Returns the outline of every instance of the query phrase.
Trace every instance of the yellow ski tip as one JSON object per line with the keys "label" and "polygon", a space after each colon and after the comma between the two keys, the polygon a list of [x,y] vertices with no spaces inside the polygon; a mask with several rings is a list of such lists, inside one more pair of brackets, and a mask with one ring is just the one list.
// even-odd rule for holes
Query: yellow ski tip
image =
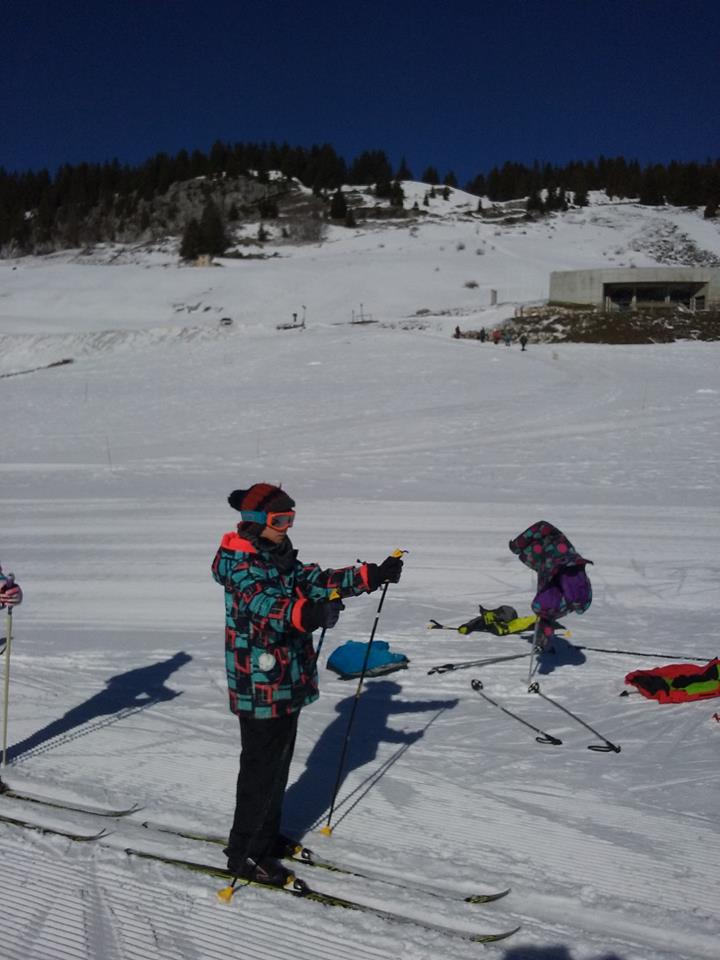
{"label": "yellow ski tip", "polygon": [[235,887],[229,886],[222,889],[217,892],[217,896],[220,901],[224,903],[229,903],[234,895]]}
{"label": "yellow ski tip", "polygon": [[393,550],[391,556],[396,557],[401,557],[409,551],[405,550],[404,550],[400,548],[395,548],[397,549]]}
{"label": "yellow ski tip", "polygon": [[325,836],[331,836],[333,831],[333,827],[326,825],[320,828],[319,833]]}

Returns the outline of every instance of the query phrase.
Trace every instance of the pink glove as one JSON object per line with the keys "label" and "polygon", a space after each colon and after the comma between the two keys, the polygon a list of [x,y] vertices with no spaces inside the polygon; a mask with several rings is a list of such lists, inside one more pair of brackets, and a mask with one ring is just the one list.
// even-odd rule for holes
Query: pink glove
{"label": "pink glove", "polygon": [[0,607],[11,606],[17,606],[22,602],[23,594],[19,585],[12,580],[0,581]]}

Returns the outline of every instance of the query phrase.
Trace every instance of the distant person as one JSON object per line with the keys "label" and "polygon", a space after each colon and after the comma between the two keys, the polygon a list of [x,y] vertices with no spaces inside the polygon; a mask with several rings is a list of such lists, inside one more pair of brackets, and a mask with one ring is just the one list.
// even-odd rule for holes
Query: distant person
{"label": "distant person", "polygon": [[492,340],[494,345],[497,345],[500,341],[502,335],[500,329],[494,329],[492,332]]}
{"label": "distant person", "polygon": [[511,346],[512,340],[512,335],[510,331],[504,331],[503,338],[504,342],[507,347]]}
{"label": "distant person", "polygon": [[379,565],[369,563],[337,569],[321,569],[317,564],[301,563],[287,533],[295,519],[295,502],[280,487],[258,482],[246,490],[233,490],[227,502],[242,515],[236,531],[225,534],[212,564],[213,578],[225,588],[226,634],[226,663],[230,708],[240,719],[241,752],[234,819],[225,852],[232,875],[275,886],[285,886],[293,875],[279,861],[296,850],[300,843],[280,834],[282,808],[295,742],[300,709],[318,698],[317,666],[312,631],[334,627],[344,606],[341,599],[330,599],[335,591],[343,598],[377,590],[383,583],[399,581],[403,564],[399,557],[389,556]]}
{"label": "distant person", "polygon": [[528,339],[527,335],[523,333],[520,337],[519,341],[521,345],[521,351],[525,351],[528,340]]}
{"label": "distant person", "polygon": [[0,609],[8,608],[16,606],[22,602],[23,594],[19,585],[14,579],[13,574],[4,574],[0,566]]}
{"label": "distant person", "polygon": [[453,338],[457,339],[461,338],[461,331],[459,325],[455,328],[453,335]]}
{"label": "distant person", "polygon": [[484,327],[481,327],[481,328],[479,332],[479,338],[482,343],[484,343],[486,339],[486,332]]}

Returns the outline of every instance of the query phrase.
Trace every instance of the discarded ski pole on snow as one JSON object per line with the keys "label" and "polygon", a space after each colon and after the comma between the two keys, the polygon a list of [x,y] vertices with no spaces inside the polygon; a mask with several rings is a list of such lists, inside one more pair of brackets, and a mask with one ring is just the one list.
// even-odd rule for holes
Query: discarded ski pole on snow
{"label": "discarded ski pole on snow", "polygon": [[528,687],[528,692],[536,693],[544,699],[574,719],[600,739],[604,744],[592,744],[588,745],[588,749],[596,752],[612,752],[619,753],[621,749],[620,745],[615,745],[582,719],[561,704],[541,692],[538,682],[534,682]]}
{"label": "discarded ski pole on snow", "polygon": [[636,656],[646,658],[655,658],[667,660],[675,660],[679,659],[704,663],[713,658],[710,657],[690,657],[683,653],[668,654],[652,653],[618,649],[600,648],[584,645],[578,645],[570,644],[570,646],[577,650],[586,650],[611,654]]}
{"label": "discarded ski pole on snow", "polygon": [[[329,837],[332,833],[331,821],[334,812],[335,804],[341,781],[350,734],[369,661],[370,653],[383,604],[390,582],[386,581],[383,587],[365,656],[346,731],[340,758],[335,785],[333,791],[330,808],[326,824],[320,829],[320,833]],[[391,554],[395,557],[401,557],[406,551],[398,548]]]}
{"label": "discarded ski pole on snow", "polygon": [[505,713],[531,729],[540,735],[535,738],[538,743],[553,745],[562,745],[562,740],[547,733],[506,708],[483,692],[483,682],[476,678],[471,681],[472,688],[484,698],[488,702],[497,707]]}
{"label": "discarded ski pole on snow", "polygon": [[446,663],[432,668],[428,671],[428,675],[437,674],[473,667],[479,667],[493,664],[508,661],[529,657],[532,653],[523,653],[519,654],[479,659],[475,660],[455,663]]}

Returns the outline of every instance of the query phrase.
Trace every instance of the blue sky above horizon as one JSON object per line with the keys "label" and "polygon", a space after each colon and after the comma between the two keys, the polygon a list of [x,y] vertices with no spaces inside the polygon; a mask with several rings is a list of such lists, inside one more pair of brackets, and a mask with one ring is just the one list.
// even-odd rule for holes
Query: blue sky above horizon
{"label": "blue sky above horizon", "polygon": [[452,169],[462,183],[504,161],[561,163],[619,155],[645,163],[720,158],[720,71],[717,47],[720,30],[720,4],[706,0],[466,0],[339,3],[321,0],[303,5],[285,0],[211,0],[202,5],[183,0],[84,0],[16,0],[3,14],[5,49],[0,74],[4,94],[0,163],[8,171],[48,168],[52,173],[64,162],[117,160],[135,164],[161,151],[173,154],[183,148],[209,150],[214,141],[286,141],[294,145],[331,144],[349,162],[365,149],[384,149],[395,167],[404,156],[417,178],[431,164],[443,175]]}

